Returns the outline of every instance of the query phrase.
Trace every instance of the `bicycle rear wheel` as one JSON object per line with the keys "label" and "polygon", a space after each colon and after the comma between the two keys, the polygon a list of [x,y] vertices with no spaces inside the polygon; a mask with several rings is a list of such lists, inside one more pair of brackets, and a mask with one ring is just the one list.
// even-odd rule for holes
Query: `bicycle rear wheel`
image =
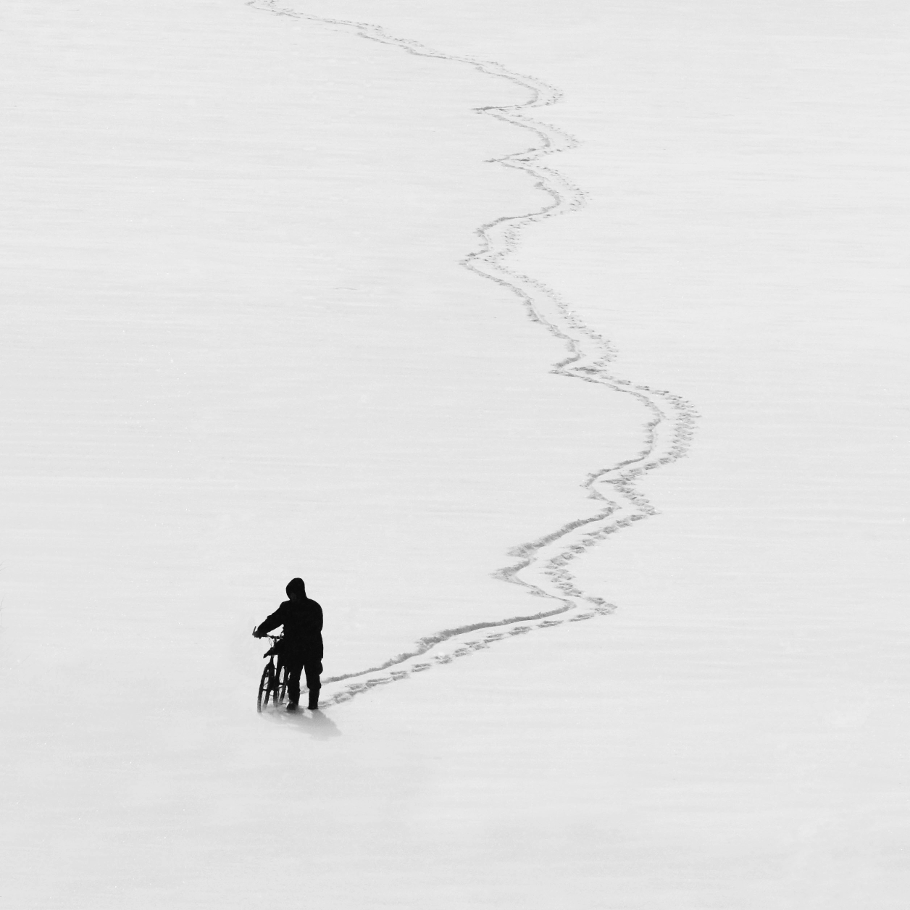
{"label": "bicycle rear wheel", "polygon": [[287,670],[283,663],[278,668],[276,683],[275,700],[276,705],[285,702],[287,691]]}
{"label": "bicycle rear wheel", "polygon": [[257,712],[261,712],[264,706],[267,706],[270,693],[274,692],[274,675],[272,663],[270,661],[264,669],[262,674],[257,697]]}

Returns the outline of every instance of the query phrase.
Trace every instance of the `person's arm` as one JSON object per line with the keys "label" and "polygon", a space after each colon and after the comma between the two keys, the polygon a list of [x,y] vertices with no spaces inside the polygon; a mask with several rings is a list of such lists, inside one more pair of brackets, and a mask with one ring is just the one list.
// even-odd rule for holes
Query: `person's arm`
{"label": "person's arm", "polygon": [[255,629],[253,633],[255,637],[262,637],[279,626],[283,624],[283,611],[281,606],[275,612],[271,614]]}

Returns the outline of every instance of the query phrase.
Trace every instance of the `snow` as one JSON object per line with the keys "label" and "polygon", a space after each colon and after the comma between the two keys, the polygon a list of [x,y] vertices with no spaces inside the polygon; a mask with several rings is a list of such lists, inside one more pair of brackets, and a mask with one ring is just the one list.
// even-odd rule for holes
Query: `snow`
{"label": "snow", "polygon": [[[15,908],[236,907],[284,899],[335,907],[809,908],[904,907],[910,828],[906,780],[908,408],[909,15],[896,2],[489,3],[188,0],[126,5],[104,0],[40,7],[13,0],[0,13],[2,377],[0,408],[0,634],[3,903]],[[326,609],[326,677],[357,674],[408,653],[400,664],[326,686],[322,715],[257,715],[252,705],[264,647],[248,636],[296,574]],[[507,258],[486,257],[478,226],[551,205],[558,186],[564,213],[527,222]],[[535,117],[560,151],[517,168],[491,162],[540,143],[537,134],[474,109],[499,106],[504,117]],[[665,414],[650,443],[668,460],[623,483],[607,470],[649,448],[649,401]],[[579,340],[591,383],[551,372],[569,352],[545,322]],[[505,280],[502,267],[553,288],[556,298],[522,282],[532,302],[459,264],[474,252],[476,270]],[[540,598],[496,575],[531,556],[519,578],[567,601]],[[477,624],[418,655],[417,640]],[[414,40],[450,58],[404,52],[394,38]],[[376,23],[383,33],[317,19]],[[508,620],[571,607],[547,620]]]}

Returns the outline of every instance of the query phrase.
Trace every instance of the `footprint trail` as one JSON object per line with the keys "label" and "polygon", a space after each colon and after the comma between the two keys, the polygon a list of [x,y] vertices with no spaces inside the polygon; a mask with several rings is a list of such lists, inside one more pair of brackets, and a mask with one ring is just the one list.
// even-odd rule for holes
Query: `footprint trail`
{"label": "footprint trail", "polygon": [[589,498],[601,504],[596,512],[552,530],[538,539],[518,544],[509,553],[515,562],[493,573],[505,582],[522,586],[528,593],[544,601],[537,612],[441,630],[418,640],[413,647],[372,668],[324,679],[324,705],[338,704],[377,686],[386,685],[471,654],[503,639],[570,622],[578,622],[614,612],[616,606],[579,588],[571,569],[572,563],[596,544],[657,512],[635,485],[644,474],[681,459],[688,452],[698,416],[691,404],[670,392],[632,383],[612,372],[615,354],[607,340],[586,325],[560,295],[536,279],[509,268],[508,258],[517,249],[524,226],[573,211],[585,204],[585,193],[544,162],[545,157],[576,147],[576,138],[531,116],[530,111],[555,105],[561,97],[559,90],[535,78],[514,72],[497,62],[443,53],[412,40],[395,37],[373,24],[322,17],[279,6],[278,0],[250,0],[249,7],[344,30],[368,40],[397,47],[409,54],[462,64],[525,89],[528,98],[519,104],[477,107],[477,112],[514,125],[530,135],[533,145],[492,161],[527,174],[535,187],[550,197],[548,203],[532,211],[502,216],[475,229],[479,247],[461,260],[464,267],[508,290],[520,300],[529,318],[555,337],[564,349],[564,357],[551,367],[551,372],[601,386],[636,399],[644,413],[644,448],[621,462],[596,469],[582,483]]}

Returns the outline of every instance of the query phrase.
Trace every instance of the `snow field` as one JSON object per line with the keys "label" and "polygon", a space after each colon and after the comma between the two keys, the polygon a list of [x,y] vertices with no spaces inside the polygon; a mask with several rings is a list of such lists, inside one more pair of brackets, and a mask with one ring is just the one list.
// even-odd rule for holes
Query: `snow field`
{"label": "snow field", "polygon": [[480,224],[548,202],[523,172],[483,163],[527,146],[526,135],[472,108],[523,103],[524,91],[472,69],[226,0],[130,7],[94,0],[77,9],[7,6],[1,83],[9,138],[0,151],[9,222],[0,232],[5,287],[0,425],[4,791],[2,850],[10,862],[0,893],[18,907],[238,907],[291,895],[330,906],[664,908],[904,906],[907,822],[904,762],[906,479],[906,13],[893,3],[639,4],[418,4],[395,0],[288,3],[289,10],[369,22],[450,53],[486,58],[564,89],[545,117],[583,143],[546,160],[587,196],[584,209],[525,228],[506,265],[556,290],[580,321],[611,342],[615,375],[695,403],[700,414],[691,458],[650,471],[637,489],[659,513],[568,559],[569,584],[605,602],[569,616],[469,631],[391,668],[328,686],[324,717],[253,713],[262,649],[247,633],[299,573],[327,608],[328,676],[374,668],[438,631],[522,615],[546,602],[492,576],[529,545],[604,508],[580,486],[592,473],[641,452],[650,418],[639,399],[549,373],[564,351],[508,289],[461,269]]}

